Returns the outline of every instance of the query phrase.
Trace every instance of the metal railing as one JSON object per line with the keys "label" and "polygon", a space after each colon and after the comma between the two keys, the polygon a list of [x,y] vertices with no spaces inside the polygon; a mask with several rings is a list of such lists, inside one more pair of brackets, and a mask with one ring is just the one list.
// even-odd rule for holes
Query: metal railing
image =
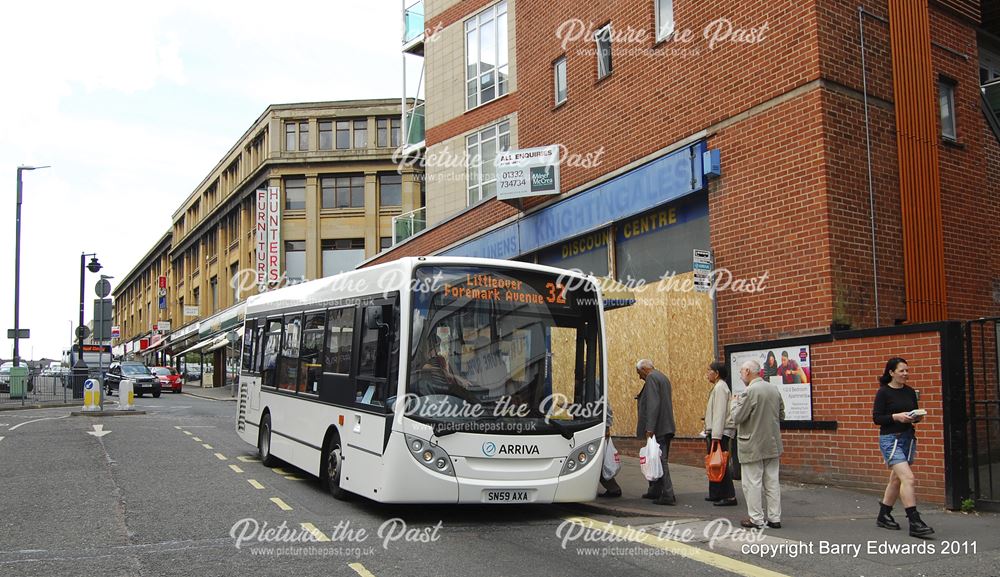
{"label": "metal railing", "polygon": [[393,237],[393,245],[397,244],[423,230],[427,227],[426,214],[426,207],[421,208],[393,217],[392,221]]}
{"label": "metal railing", "polygon": [[418,38],[424,34],[424,11],[423,0],[421,0],[412,4],[408,7],[404,9],[404,27],[403,44],[406,44]]}
{"label": "metal railing", "polygon": [[4,406],[19,405],[23,406],[44,403],[67,403],[73,400],[71,374],[61,374],[57,375],[32,373],[27,377],[27,381],[24,387],[11,383],[11,379],[6,376],[0,377],[0,407]]}

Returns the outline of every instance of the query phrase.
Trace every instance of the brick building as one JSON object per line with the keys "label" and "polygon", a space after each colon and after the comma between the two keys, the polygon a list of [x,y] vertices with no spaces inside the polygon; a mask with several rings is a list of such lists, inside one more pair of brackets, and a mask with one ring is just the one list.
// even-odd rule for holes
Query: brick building
{"label": "brick building", "polygon": [[[702,377],[706,363],[728,351],[812,342],[811,421],[834,423],[833,433],[790,427],[787,469],[803,477],[874,488],[885,481],[874,446],[869,404],[881,366],[893,351],[912,351],[915,358],[930,359],[916,371],[929,403],[947,383],[939,328],[915,332],[891,327],[1000,315],[999,128],[981,86],[1000,75],[1000,14],[993,4],[971,0],[878,1],[862,4],[833,0],[711,3],[668,0],[632,2],[429,0],[422,5],[425,35],[407,37],[404,53],[421,58],[426,98],[421,104],[428,227],[367,263],[413,255],[449,254],[517,259],[577,268],[624,282],[640,279],[649,285],[634,307],[608,313],[609,396],[618,416],[614,433],[627,436],[634,423],[632,396],[639,389],[629,365],[641,357],[651,357],[673,380],[680,436],[696,435],[708,390]],[[561,151],[559,194],[498,201],[497,150],[554,146]],[[743,281],[711,295],[675,289],[695,277],[691,249],[711,249],[716,267]],[[802,457],[809,441],[829,442],[837,448],[820,463]],[[927,455],[942,472],[947,440],[938,437]],[[943,500],[943,476],[923,489],[929,499]],[[846,369],[840,356],[867,350]],[[931,419],[924,430],[933,438],[943,425]]]}

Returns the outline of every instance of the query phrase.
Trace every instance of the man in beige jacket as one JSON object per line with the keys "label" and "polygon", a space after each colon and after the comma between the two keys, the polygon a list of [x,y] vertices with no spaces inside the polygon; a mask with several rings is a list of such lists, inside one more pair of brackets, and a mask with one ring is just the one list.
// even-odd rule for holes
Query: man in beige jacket
{"label": "man in beige jacket", "polygon": [[[761,528],[765,525],[775,529],[781,528],[780,519],[781,515],[779,473],[779,458],[783,451],[779,422],[784,419],[784,404],[779,391],[775,385],[759,377],[760,364],[752,360],[744,363],[740,369],[740,377],[748,387],[733,404],[733,420],[737,428],[738,448],[742,471],[742,486],[749,516],[741,521],[742,526],[748,528]],[[767,502],[767,516],[762,509],[762,492]]]}

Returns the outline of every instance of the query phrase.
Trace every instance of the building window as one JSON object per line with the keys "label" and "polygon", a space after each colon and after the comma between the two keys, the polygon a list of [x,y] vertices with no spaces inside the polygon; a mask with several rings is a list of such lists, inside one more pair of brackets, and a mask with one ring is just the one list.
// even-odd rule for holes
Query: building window
{"label": "building window", "polygon": [[319,143],[319,150],[333,150],[333,121],[321,121],[318,123]]}
{"label": "building window", "polygon": [[957,140],[957,124],[955,112],[955,94],[956,86],[954,82],[946,79],[943,79],[938,81],[939,95],[939,102],[941,126],[941,133],[943,138],[953,141]]}
{"label": "building window", "polygon": [[241,296],[241,282],[239,272],[239,263],[233,263],[230,268],[230,276],[229,280],[231,288],[233,289],[232,297],[232,303],[239,303]]}
{"label": "building window", "polygon": [[322,241],[323,276],[325,277],[352,270],[365,259],[365,245],[363,237],[353,239],[331,239]]}
{"label": "building window", "polygon": [[562,57],[554,63],[554,73],[555,103],[558,105],[566,101],[567,97],[566,58]]}
{"label": "building window", "polygon": [[379,203],[380,207],[386,207],[390,206],[395,207],[401,206],[402,202],[401,181],[401,174],[381,174],[378,176],[379,188]]}
{"label": "building window", "polygon": [[400,145],[401,124],[401,118],[381,118],[376,120],[377,130],[377,147],[383,147],[392,146],[394,149]]}
{"label": "building window", "polygon": [[380,237],[379,241],[380,247],[380,251],[385,250],[391,248],[393,244],[392,237]]}
{"label": "building window", "polygon": [[501,2],[484,10],[465,22],[466,56],[467,110],[486,103],[506,94],[508,90],[508,50],[507,27],[507,2]]}
{"label": "building window", "polygon": [[305,278],[306,258],[306,244],[304,240],[299,241],[285,241],[285,255],[286,277],[290,280],[302,280]]}
{"label": "building window", "polygon": [[308,122],[299,122],[299,151],[309,151],[309,126]]}
{"label": "building window", "polygon": [[290,210],[304,210],[306,206],[305,194],[306,182],[305,178],[290,178],[284,180],[285,194],[285,209]]}
{"label": "building window", "polygon": [[308,151],[308,141],[309,126],[308,122],[287,122],[285,125],[286,151]]}
{"label": "building window", "polygon": [[218,281],[217,277],[213,276],[210,280],[211,307],[211,311],[214,312],[219,309],[219,300]]}
{"label": "building window", "polygon": [[336,149],[350,149],[350,121],[341,120],[336,122]]}
{"label": "building window", "polygon": [[598,81],[612,73],[611,25],[609,24],[595,32],[595,39],[597,56],[598,72]]}
{"label": "building window", "polygon": [[367,137],[367,120],[355,120],[353,123],[353,132],[354,130],[353,138],[354,148],[367,148],[368,144]]}
{"label": "building window", "polygon": [[488,198],[495,196],[496,192],[496,177],[495,160],[498,151],[508,150],[510,145],[509,122],[505,121],[470,135],[466,139],[468,159],[468,198],[470,206]]}
{"label": "building window", "polygon": [[321,178],[322,208],[364,208],[364,175],[348,175],[347,176],[325,177]]}
{"label": "building window", "polygon": [[[200,288],[195,287],[192,291],[192,305],[196,307],[200,307]],[[199,313],[200,315],[200,310]]]}
{"label": "building window", "polygon": [[657,30],[656,39],[658,42],[666,39],[673,33],[674,29],[673,4],[673,0],[654,0],[655,8],[656,30]]}

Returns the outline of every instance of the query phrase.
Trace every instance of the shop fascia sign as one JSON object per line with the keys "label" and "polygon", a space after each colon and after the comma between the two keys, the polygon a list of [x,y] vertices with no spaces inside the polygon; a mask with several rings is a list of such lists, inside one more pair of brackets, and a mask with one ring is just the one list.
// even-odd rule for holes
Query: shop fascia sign
{"label": "shop fascia sign", "polygon": [[559,145],[551,145],[543,147],[503,151],[496,156],[497,198],[502,201],[534,196],[560,194]]}

